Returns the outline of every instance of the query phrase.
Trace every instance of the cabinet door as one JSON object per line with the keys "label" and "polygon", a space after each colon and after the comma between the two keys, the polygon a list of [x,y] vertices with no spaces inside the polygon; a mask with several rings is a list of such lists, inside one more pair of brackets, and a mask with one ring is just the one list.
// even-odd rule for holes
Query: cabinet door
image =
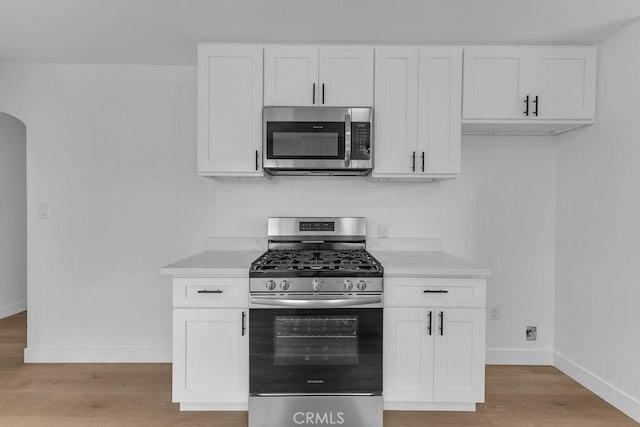
{"label": "cabinet door", "polygon": [[268,106],[310,106],[319,104],[318,93],[318,49],[313,46],[265,46],[264,92],[264,104]]}
{"label": "cabinet door", "polygon": [[374,51],[373,47],[346,46],[342,47],[320,47],[319,52],[319,97],[320,105],[333,106],[373,106],[373,97]]}
{"label": "cabinet door", "polygon": [[417,169],[420,173],[433,174],[458,174],[460,170],[461,121],[462,83],[462,48],[452,48],[426,47],[420,49],[419,78],[418,121],[418,150]]}
{"label": "cabinet door", "polygon": [[235,45],[200,45],[198,51],[198,172],[203,175],[237,176],[262,175],[259,159],[262,145],[262,77],[263,63],[261,46]]}
{"label": "cabinet door", "polygon": [[431,311],[432,327],[434,326],[435,317],[435,311],[421,308],[384,308],[384,351],[383,355],[384,365],[384,400],[390,402],[427,402],[433,400],[433,350],[435,329],[429,334],[429,315]]}
{"label": "cabinet door", "polygon": [[524,101],[526,96],[530,94],[530,48],[524,47],[470,47],[464,49],[464,82],[463,119],[526,119]]}
{"label": "cabinet door", "polygon": [[418,84],[418,70],[419,52],[417,47],[380,47],[376,49],[375,68],[375,94],[374,125],[375,129],[374,152],[374,174],[411,174],[415,166],[414,159],[417,154]]}
{"label": "cabinet door", "polygon": [[[542,47],[532,49],[532,73],[533,97],[538,97],[538,114],[537,119],[595,119],[596,51],[595,47]],[[536,109],[533,105],[532,111]]]}
{"label": "cabinet door", "polygon": [[248,370],[249,358],[247,325],[242,322],[248,322],[247,310],[237,309],[174,309],[173,314],[173,402],[188,402],[245,403],[248,398]]}
{"label": "cabinet door", "polygon": [[444,402],[484,402],[485,356],[485,309],[441,309],[436,311],[437,315],[435,320],[436,326],[434,330],[435,337],[434,376],[434,393],[435,401]]}

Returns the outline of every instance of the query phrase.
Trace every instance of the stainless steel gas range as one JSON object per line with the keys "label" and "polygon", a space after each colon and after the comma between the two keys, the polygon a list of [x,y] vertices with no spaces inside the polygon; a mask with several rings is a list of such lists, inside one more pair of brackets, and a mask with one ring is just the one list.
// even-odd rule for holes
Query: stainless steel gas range
{"label": "stainless steel gas range", "polygon": [[366,228],[364,218],[269,218],[268,226],[269,250],[252,263],[250,271],[250,308],[249,312],[250,366],[249,427],[282,427],[306,425],[322,426],[381,427],[383,410],[382,391],[383,269],[379,262],[366,251]]}

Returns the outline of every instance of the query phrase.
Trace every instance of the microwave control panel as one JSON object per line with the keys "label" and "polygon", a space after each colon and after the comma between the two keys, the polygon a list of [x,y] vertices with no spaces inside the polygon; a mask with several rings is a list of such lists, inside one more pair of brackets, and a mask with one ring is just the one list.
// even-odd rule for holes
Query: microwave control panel
{"label": "microwave control panel", "polygon": [[351,122],[351,160],[370,160],[371,157],[370,152],[370,122]]}

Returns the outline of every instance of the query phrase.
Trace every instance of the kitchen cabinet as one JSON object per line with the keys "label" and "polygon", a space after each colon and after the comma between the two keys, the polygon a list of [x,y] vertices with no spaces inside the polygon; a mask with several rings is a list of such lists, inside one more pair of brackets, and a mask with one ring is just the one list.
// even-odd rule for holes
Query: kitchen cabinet
{"label": "kitchen cabinet", "polygon": [[391,46],[376,48],[375,73],[375,152],[373,177],[380,179],[445,179],[457,176],[460,171],[462,73],[462,49],[455,47],[422,47]]}
{"label": "kitchen cabinet", "polygon": [[591,46],[506,47],[502,46],[481,46],[464,48],[464,64],[463,133],[555,134],[593,123],[595,116],[596,70],[596,48]]}
{"label": "kitchen cabinet", "polygon": [[173,310],[173,338],[174,342],[173,365],[173,402],[199,403],[217,402],[221,408],[234,409],[238,405],[248,400],[248,337],[247,330],[248,309],[205,309],[188,308]]}
{"label": "kitchen cabinet", "polygon": [[224,177],[263,176],[261,161],[262,139],[263,75],[263,47],[256,45],[234,45],[200,44],[198,48],[198,171],[200,176]]}
{"label": "kitchen cabinet", "polygon": [[249,354],[248,325],[248,278],[230,277],[174,277],[173,282],[173,350],[172,395],[173,401],[180,403],[181,410],[247,410],[249,382],[248,373]]}
{"label": "kitchen cabinet", "polygon": [[485,279],[468,278],[405,278],[395,277],[387,279],[385,284],[384,355],[384,393],[385,409],[408,410],[445,410],[450,409],[473,410],[476,402],[484,402],[485,329]]}
{"label": "kitchen cabinet", "polygon": [[274,45],[265,47],[264,92],[264,104],[270,106],[373,106],[373,62],[374,52],[373,47],[361,46],[325,46],[321,47],[300,45],[293,46]]}

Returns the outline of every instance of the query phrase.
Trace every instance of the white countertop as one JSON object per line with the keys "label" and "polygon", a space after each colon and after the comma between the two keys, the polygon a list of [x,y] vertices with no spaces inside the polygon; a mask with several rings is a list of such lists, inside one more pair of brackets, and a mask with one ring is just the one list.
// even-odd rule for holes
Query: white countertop
{"label": "white countertop", "polygon": [[[445,253],[437,251],[410,251],[370,250],[371,254],[383,265],[385,276],[479,276],[483,277],[490,275],[490,270]],[[209,275],[248,277],[250,264],[265,251],[247,250],[208,250],[169,265],[161,269],[161,274],[179,276],[211,276]]]}
{"label": "white countertop", "polygon": [[370,252],[383,266],[385,276],[433,276],[437,277],[448,276],[476,276],[485,277],[490,275],[490,270],[445,253],[437,251],[383,251],[371,250]]}
{"label": "white countertop", "polygon": [[259,257],[265,251],[245,250],[207,250],[190,257],[161,268],[161,274],[166,275],[173,275],[177,276],[181,275],[196,276],[200,275],[207,276],[212,275],[248,277],[250,264]]}

